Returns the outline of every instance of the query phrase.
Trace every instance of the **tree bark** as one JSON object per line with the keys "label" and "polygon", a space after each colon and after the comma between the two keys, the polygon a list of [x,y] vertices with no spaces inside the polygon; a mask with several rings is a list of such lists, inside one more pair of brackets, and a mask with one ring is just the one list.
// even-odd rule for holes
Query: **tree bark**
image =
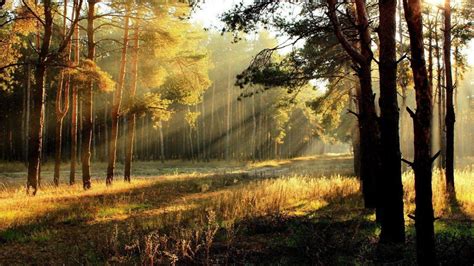
{"label": "tree bark", "polygon": [[446,130],[446,188],[450,196],[455,195],[454,172],[454,132],[455,120],[454,99],[453,90],[454,92],[451,65],[451,11],[450,0],[445,0],[444,13],[444,41],[443,50],[445,67],[446,87],[446,116],[445,120]]}
{"label": "tree bark", "polygon": [[108,161],[107,173],[106,180],[106,185],[111,185],[113,182],[116,159],[117,147],[117,143],[119,122],[120,110],[121,105],[123,88],[125,79],[126,65],[126,59],[129,37],[128,39],[129,28],[129,24],[130,8],[128,4],[126,6],[126,13],[124,19],[124,27],[123,44],[121,57],[120,70],[116,89],[114,93],[113,105],[111,109],[111,116],[112,120],[111,135],[109,142]]}
{"label": "tree bark", "polygon": [[30,129],[29,133],[28,166],[27,189],[28,194],[31,188],[32,190],[32,194],[36,195],[39,185],[39,180],[41,159],[44,119],[45,97],[45,83],[47,67],[47,63],[52,34],[52,29],[53,21],[51,1],[49,0],[45,0],[43,3],[44,17],[44,27],[43,40],[42,40],[34,73],[35,81],[32,93],[33,106],[29,121]]}
{"label": "tree bark", "polygon": [[[82,111],[82,141],[81,145],[82,153],[81,151],[82,167],[82,174],[83,188],[87,190],[91,188],[90,160],[91,156],[92,126],[93,120],[92,116],[93,100],[93,89],[94,85],[91,81],[84,90],[83,95],[81,113]],[[87,59],[93,61],[94,61],[95,57],[94,24],[95,16],[95,7],[98,0],[88,0],[87,30],[87,44],[88,48]]]}
{"label": "tree bark", "polygon": [[378,118],[376,113],[374,101],[375,96],[372,89],[371,68],[372,57],[371,42],[368,19],[365,0],[355,0],[358,33],[360,41],[360,45],[359,49],[353,46],[346,38],[341,28],[339,20],[336,13],[336,0],[328,0],[329,10],[328,14],[334,28],[334,32],[341,45],[357,66],[357,73],[360,85],[360,97],[358,98],[359,112],[358,116],[360,136],[360,145],[361,165],[360,174],[362,182],[362,190],[366,208],[377,208],[377,199],[376,180],[380,173],[381,166],[380,157],[380,134],[377,122]]}
{"label": "tree bark", "polygon": [[415,157],[412,164],[415,175],[415,190],[416,194],[415,199],[416,208],[415,213],[415,220],[417,255],[417,261],[419,265],[436,265],[434,233],[434,218],[432,200],[432,165],[433,159],[431,156],[431,127],[432,105],[432,93],[428,78],[424,54],[424,50],[422,16],[421,12],[422,6],[420,0],[404,0],[404,9],[410,37],[411,61],[411,66],[413,73],[416,96],[416,112],[409,111],[414,123],[414,135]]}
{"label": "tree bark", "polygon": [[385,172],[383,180],[381,176],[378,179],[378,185],[379,197],[381,200],[381,228],[380,243],[401,244],[405,242],[404,214],[403,209],[403,191],[401,171],[401,160],[399,130],[399,110],[397,98],[397,73],[396,42],[395,38],[396,32],[396,0],[379,0],[379,6],[380,22],[378,32],[380,43],[379,76],[380,74],[380,97],[379,102],[381,113],[380,121],[381,143],[383,148],[382,157],[382,168]]}

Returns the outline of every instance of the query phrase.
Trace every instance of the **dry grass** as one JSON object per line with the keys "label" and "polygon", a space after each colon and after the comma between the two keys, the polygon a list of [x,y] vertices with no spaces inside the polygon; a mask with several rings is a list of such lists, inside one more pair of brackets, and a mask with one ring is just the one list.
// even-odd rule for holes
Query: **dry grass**
{"label": "dry grass", "polygon": [[[349,220],[356,216],[360,219],[373,220],[373,214],[361,215],[362,203],[359,191],[359,182],[356,178],[340,175],[321,177],[316,174],[301,175],[301,165],[315,165],[314,158],[304,158],[299,160],[266,162],[260,165],[245,166],[252,171],[230,171],[225,174],[214,175],[209,173],[174,174],[157,177],[135,178],[131,184],[118,181],[111,187],[106,187],[103,182],[94,181],[93,190],[85,191],[78,185],[72,186],[62,185],[58,188],[46,184],[36,197],[27,196],[23,187],[5,188],[0,192],[0,241],[6,242],[0,249],[0,260],[12,263],[25,263],[38,247],[42,247],[46,261],[70,264],[69,257],[76,257],[75,263],[89,263],[118,260],[123,262],[123,254],[140,253],[141,263],[151,260],[161,263],[171,263],[175,260],[193,262],[191,258],[197,257],[209,264],[215,233],[219,237],[221,228],[227,232],[225,237],[218,239],[220,244],[230,246],[236,230],[243,221],[268,217],[296,217],[316,219],[330,218],[332,222]],[[459,207],[456,214],[446,200],[444,189],[444,182],[439,173],[435,172],[433,182],[433,200],[436,216],[448,219],[474,219],[474,172],[467,169],[456,172],[456,185]],[[413,173],[404,174],[405,210],[407,214],[414,211]],[[65,254],[55,246],[54,241],[64,242],[66,246],[77,244],[78,239],[95,243],[95,247],[78,245],[77,250]],[[259,173],[251,174],[260,167],[286,168],[282,176],[271,177],[275,170],[269,170],[263,176]],[[330,161],[319,164],[325,169],[331,166]],[[157,249],[156,244],[162,245],[161,249]],[[407,224],[411,224],[411,220],[407,219]],[[170,251],[164,254],[162,249]],[[37,253],[35,258],[42,258]],[[337,168],[337,163],[331,168]]]}

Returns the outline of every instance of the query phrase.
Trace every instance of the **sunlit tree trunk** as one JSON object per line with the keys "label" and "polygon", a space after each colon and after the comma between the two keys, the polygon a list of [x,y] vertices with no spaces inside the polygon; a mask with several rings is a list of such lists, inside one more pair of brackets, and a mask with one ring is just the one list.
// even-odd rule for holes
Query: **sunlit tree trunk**
{"label": "sunlit tree trunk", "polygon": [[[56,124],[55,147],[55,158],[54,175],[53,179],[55,186],[59,186],[60,173],[62,145],[62,133],[63,121],[69,109],[69,96],[70,82],[69,75],[65,75],[64,70],[61,70],[56,97]],[[68,1],[64,0],[63,23],[63,33],[64,39],[66,35],[67,19],[67,7]],[[66,58],[68,65],[70,60],[71,54],[71,42],[72,41],[68,40],[68,46]]]}
{"label": "sunlit tree trunk", "polygon": [[445,0],[444,11],[444,42],[443,49],[445,69],[446,93],[446,118],[445,116],[446,134],[446,188],[450,195],[455,193],[454,178],[454,131],[455,119],[453,87],[451,64],[451,11],[450,0]]}
{"label": "sunlit tree trunk", "polygon": [[424,53],[423,30],[421,9],[422,11],[422,5],[420,0],[404,0],[404,9],[410,37],[411,59],[411,65],[413,73],[416,95],[416,113],[410,110],[410,114],[413,119],[414,125],[414,135],[415,157],[412,164],[415,175],[415,202],[416,206],[415,215],[416,242],[417,248],[417,261],[419,265],[436,265],[434,233],[434,218],[432,200],[432,167],[433,159],[431,156],[431,128],[432,106],[432,93],[428,78]]}
{"label": "sunlit tree trunk", "polygon": [[[127,127],[126,150],[124,180],[130,182],[132,160],[133,158],[133,149],[135,133],[136,119],[136,113],[129,113],[127,120]],[[135,26],[133,38],[132,60],[131,69],[131,73],[130,90],[128,95],[129,99],[129,103],[133,103],[135,96],[137,87],[138,69],[139,38],[139,29],[138,18],[135,23]]]}
{"label": "sunlit tree trunk", "polygon": [[[441,152],[439,160],[439,164],[440,168],[445,169],[446,163],[446,151],[445,132],[444,113],[444,109],[445,105],[443,104],[444,100],[444,96],[443,81],[442,83],[443,77],[443,70],[441,66],[441,59],[442,61],[439,42],[439,39],[437,25],[434,29],[435,47],[435,54],[437,61],[437,91],[436,89],[437,94],[438,102],[437,100],[438,108],[438,124],[439,144]],[[436,20],[435,25],[437,24],[437,20],[438,16],[436,16]]]}
{"label": "sunlit tree trunk", "polygon": [[107,173],[106,180],[106,185],[111,185],[113,181],[116,160],[117,150],[117,143],[119,124],[120,109],[121,105],[123,88],[125,79],[126,65],[126,60],[128,45],[129,37],[128,39],[129,27],[130,6],[127,3],[126,8],[126,13],[124,19],[124,29],[123,42],[119,75],[117,84],[116,89],[114,93],[113,105],[111,111],[112,124],[111,129],[111,134],[109,142],[108,161]]}

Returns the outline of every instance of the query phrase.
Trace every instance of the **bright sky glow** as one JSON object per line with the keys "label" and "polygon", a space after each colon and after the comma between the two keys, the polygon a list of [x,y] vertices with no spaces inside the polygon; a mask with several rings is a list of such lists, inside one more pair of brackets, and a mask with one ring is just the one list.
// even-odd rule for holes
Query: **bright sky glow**
{"label": "bright sky glow", "polygon": [[[198,22],[206,28],[220,30],[223,26],[219,19],[220,15],[227,10],[229,10],[234,5],[243,1],[247,3],[254,2],[251,0],[202,0],[200,9],[195,11],[192,16],[192,20]],[[467,56],[467,61],[470,66],[474,66],[474,40],[471,40],[465,52]],[[428,3],[434,5],[439,6],[444,4],[444,0],[424,0]],[[460,0],[451,0],[452,4],[457,2]],[[279,41],[284,41],[283,39]]]}

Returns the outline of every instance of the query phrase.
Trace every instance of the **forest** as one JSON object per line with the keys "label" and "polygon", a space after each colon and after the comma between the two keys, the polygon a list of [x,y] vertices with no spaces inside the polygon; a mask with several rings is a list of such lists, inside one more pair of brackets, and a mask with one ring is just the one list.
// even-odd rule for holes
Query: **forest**
{"label": "forest", "polygon": [[0,0],[0,265],[424,265],[474,265],[474,2],[470,0],[257,0]]}

